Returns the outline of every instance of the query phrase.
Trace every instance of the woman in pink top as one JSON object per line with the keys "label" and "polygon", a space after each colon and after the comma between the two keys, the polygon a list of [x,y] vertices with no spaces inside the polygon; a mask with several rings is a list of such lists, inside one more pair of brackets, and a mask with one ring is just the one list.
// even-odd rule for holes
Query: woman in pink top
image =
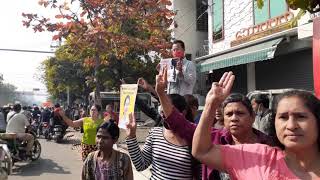
{"label": "woman in pink top", "polygon": [[[210,128],[215,110],[229,94],[233,84],[235,77],[231,72],[224,74],[219,83],[214,83],[206,98],[206,104],[199,124],[196,129],[193,139],[192,154],[203,163],[211,167],[228,172],[233,179],[261,179],[265,180],[298,179],[320,179],[320,151],[319,153],[320,143],[319,131],[320,123],[320,101],[312,94],[306,91],[298,90],[294,90],[284,93],[278,97],[277,103],[275,105],[275,123],[276,133],[279,140],[283,147],[282,149],[270,147],[266,145],[258,144],[224,145],[215,145],[211,143]],[[232,115],[237,117],[237,112]]]}

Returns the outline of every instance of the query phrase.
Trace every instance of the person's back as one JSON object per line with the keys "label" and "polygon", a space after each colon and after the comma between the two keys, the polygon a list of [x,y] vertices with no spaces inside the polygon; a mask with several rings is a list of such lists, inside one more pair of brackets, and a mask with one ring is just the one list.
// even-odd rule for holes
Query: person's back
{"label": "person's back", "polygon": [[49,109],[45,109],[41,114],[41,120],[42,122],[46,122],[49,123],[51,115],[51,111],[50,113]]}
{"label": "person's back", "polygon": [[28,119],[27,118],[24,114],[18,113],[17,113],[13,115],[13,116],[9,121],[7,125],[6,132],[9,133],[25,133],[25,127],[29,125]]}
{"label": "person's back", "polygon": [[151,179],[161,178],[186,179],[192,179],[193,176],[191,171],[192,167],[192,157],[190,153],[190,147],[186,145],[177,145],[173,144],[167,140],[164,136],[164,131],[163,127],[156,127],[151,129],[147,138],[142,152],[138,151],[140,150],[138,145],[136,139],[128,138],[127,141],[128,150],[133,163],[137,170],[138,171],[142,171],[146,169],[152,164],[151,173]]}
{"label": "person's back", "polygon": [[34,119],[36,119],[41,116],[41,112],[38,107],[34,107],[34,109],[32,113],[33,120]]}
{"label": "person's back", "polygon": [[17,139],[24,141],[27,141],[27,145],[26,149],[27,155],[31,156],[31,152],[34,141],[34,139],[33,135],[30,134],[25,132],[25,128],[29,126],[30,124],[27,117],[24,114],[20,113],[21,109],[21,105],[19,104],[15,104],[13,107],[14,113],[10,118],[9,116],[9,121],[7,125],[6,132],[7,133],[16,133],[17,137]]}
{"label": "person's back", "polygon": [[[126,140],[130,156],[134,165],[138,171],[142,171],[146,169],[151,165],[152,166],[151,171],[152,174],[151,179],[192,179],[196,177],[200,177],[200,172],[199,164],[195,162],[192,156],[190,151],[191,147],[188,146],[185,140],[180,137],[172,131],[169,128],[166,124],[162,127],[156,127],[151,129],[142,150],[140,150],[136,137],[135,132],[135,120],[130,120],[128,127],[127,133],[128,137]],[[181,113],[185,113],[187,105],[184,98],[177,94],[171,94],[170,98],[175,105],[175,106]]]}
{"label": "person's back", "polygon": [[0,132],[5,132],[6,130],[6,124],[7,126],[6,121],[4,115],[1,110],[0,112]]}
{"label": "person's back", "polygon": [[7,114],[6,119],[7,124],[9,121],[13,116],[14,115],[17,113],[12,110],[10,110]]}

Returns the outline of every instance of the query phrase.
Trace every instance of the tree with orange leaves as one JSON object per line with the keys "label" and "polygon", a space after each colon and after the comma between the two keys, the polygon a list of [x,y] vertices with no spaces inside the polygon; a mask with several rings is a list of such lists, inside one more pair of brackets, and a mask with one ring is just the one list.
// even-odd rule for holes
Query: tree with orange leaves
{"label": "tree with orange leaves", "polygon": [[96,84],[95,90],[96,98],[96,103],[101,104],[100,96],[99,79],[98,75],[101,71],[100,65],[109,63],[111,59],[116,59],[121,64],[122,60],[129,57],[132,52],[137,52],[142,53],[138,56],[144,56],[151,52],[155,52],[159,56],[167,56],[170,45],[170,32],[169,28],[172,22],[173,12],[166,8],[170,4],[170,0],[68,0],[59,4],[57,0],[39,0],[39,5],[45,8],[49,8],[58,12],[53,19],[41,16],[36,13],[23,13],[24,20],[23,23],[24,26],[33,28],[35,32],[40,32],[45,31],[54,32],[53,40],[67,39],[68,44],[77,54],[81,54],[85,61],[86,65],[95,69],[94,80]]}

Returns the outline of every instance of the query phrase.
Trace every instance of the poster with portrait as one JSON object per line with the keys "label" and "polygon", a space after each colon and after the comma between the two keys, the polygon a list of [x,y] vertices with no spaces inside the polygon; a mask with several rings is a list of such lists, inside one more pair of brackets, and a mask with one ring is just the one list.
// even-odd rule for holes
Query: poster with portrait
{"label": "poster with portrait", "polygon": [[119,124],[119,128],[126,129],[126,124],[129,120],[129,114],[132,113],[132,114],[134,113],[135,103],[138,87],[138,85],[136,84],[122,84],[120,88],[120,105]]}

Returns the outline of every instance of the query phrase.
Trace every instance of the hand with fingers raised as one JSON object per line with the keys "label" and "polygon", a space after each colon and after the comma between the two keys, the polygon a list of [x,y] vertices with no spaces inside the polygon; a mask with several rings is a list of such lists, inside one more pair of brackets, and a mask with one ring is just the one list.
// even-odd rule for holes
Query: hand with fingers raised
{"label": "hand with fingers raised", "polygon": [[220,105],[229,95],[231,91],[235,78],[235,77],[232,72],[225,72],[221,78],[219,82],[214,82],[213,81],[212,86],[206,97],[206,104],[209,104],[216,103]]}
{"label": "hand with fingers raised", "polygon": [[165,93],[165,89],[167,86],[168,81],[167,80],[167,67],[164,67],[160,73],[159,71],[159,73],[156,77],[156,85],[155,89],[158,95]]}
{"label": "hand with fingers raised", "polygon": [[136,130],[137,126],[136,121],[134,114],[130,113],[129,116],[129,122],[127,122],[126,127],[126,133],[128,138],[135,138],[136,136]]}

